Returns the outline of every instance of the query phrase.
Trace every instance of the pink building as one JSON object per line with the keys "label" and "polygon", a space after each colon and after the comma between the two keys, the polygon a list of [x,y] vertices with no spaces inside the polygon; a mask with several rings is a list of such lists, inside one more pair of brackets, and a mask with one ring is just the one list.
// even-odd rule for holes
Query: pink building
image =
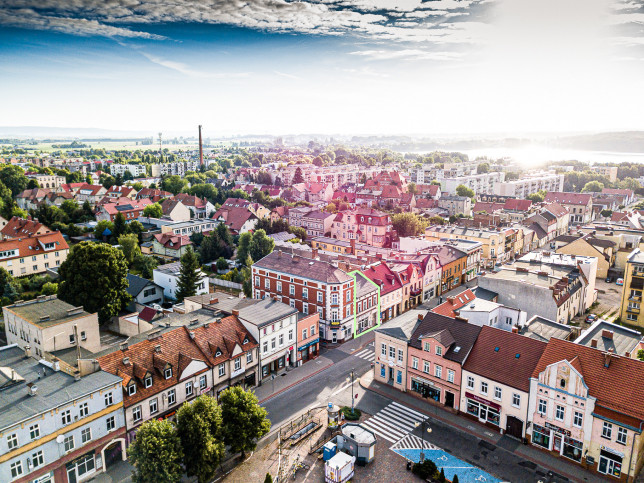
{"label": "pink building", "polygon": [[297,364],[300,365],[318,356],[319,350],[319,313],[314,313],[307,316],[300,313],[297,323]]}
{"label": "pink building", "polygon": [[[424,399],[431,400],[450,408],[459,409],[462,367],[476,340],[481,330],[479,326],[473,325],[461,320],[454,319],[429,312],[415,330],[411,337],[408,349],[407,370],[407,391]],[[386,367],[382,366],[375,370],[386,371]]]}
{"label": "pink building", "polygon": [[331,237],[341,240],[348,241],[354,239],[361,243],[377,247],[390,247],[393,241],[397,240],[397,235],[394,229],[388,214],[371,208],[359,208],[359,209],[340,212],[336,215],[331,228]]}

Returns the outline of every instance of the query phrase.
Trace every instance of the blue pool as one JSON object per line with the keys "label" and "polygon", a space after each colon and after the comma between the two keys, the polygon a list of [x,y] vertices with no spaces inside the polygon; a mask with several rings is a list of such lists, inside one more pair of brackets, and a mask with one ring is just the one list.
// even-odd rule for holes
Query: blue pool
{"label": "blue pool", "polygon": [[[499,483],[503,481],[480,469],[453,456],[440,449],[425,449],[424,453],[426,459],[430,459],[436,464],[439,469],[443,467],[445,475],[448,480],[452,480],[453,476],[457,473],[460,483]],[[405,458],[414,462],[419,462],[421,449],[391,449]]]}

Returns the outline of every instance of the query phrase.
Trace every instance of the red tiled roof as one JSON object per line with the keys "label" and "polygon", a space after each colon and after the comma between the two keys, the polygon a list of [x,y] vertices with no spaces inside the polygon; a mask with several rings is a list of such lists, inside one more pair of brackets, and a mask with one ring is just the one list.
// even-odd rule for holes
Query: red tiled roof
{"label": "red tiled roof", "polygon": [[447,297],[447,301],[437,306],[433,309],[431,311],[438,314],[453,318],[455,318],[458,314],[454,313],[475,299],[475,295],[469,288],[463,292],[453,297]]}
{"label": "red tiled roof", "polygon": [[510,198],[505,200],[504,209],[508,210],[517,211],[528,211],[532,205],[532,201],[523,199],[514,199]]}
{"label": "red tiled roof", "polygon": [[380,262],[379,264],[371,266],[362,272],[364,275],[381,287],[381,296],[401,288],[403,286],[397,274],[390,269],[384,262]]}
{"label": "red tiled roof", "polygon": [[158,189],[143,188],[136,194],[136,199],[147,198],[162,198],[173,197],[172,193]]}
{"label": "red tiled roof", "polygon": [[428,194],[433,197],[437,195],[440,187],[437,185],[418,184],[417,186],[416,184],[416,189],[417,193],[422,195],[427,194]]}
{"label": "red tiled roof", "polygon": [[193,243],[187,235],[178,235],[171,233],[162,233],[154,235],[155,239],[162,245],[167,248],[177,250],[184,246],[190,245]]}
{"label": "red tiled roof", "polygon": [[[195,337],[195,341],[200,348],[209,358],[211,364],[216,365],[233,358],[232,353],[237,345],[243,350],[236,358],[258,346],[257,342],[235,315],[231,315],[220,320],[198,328],[191,330]],[[221,354],[217,356],[217,348]]]}
{"label": "red tiled roof", "polygon": [[545,342],[500,329],[487,326],[483,326],[475,343],[462,369],[468,371],[523,391],[528,392],[530,387],[530,378],[546,347]]}
{"label": "red tiled roof", "polygon": [[206,208],[206,201],[200,198],[185,193],[181,193],[177,195],[174,198],[180,201],[187,206],[193,206],[196,208]]}
{"label": "red tiled roof", "polygon": [[544,206],[545,211],[546,210],[556,217],[559,218],[570,212],[564,207],[558,203],[550,203]]}
{"label": "red tiled roof", "polygon": [[156,310],[150,307],[144,307],[139,313],[138,317],[143,320],[147,322],[151,322],[157,314]]}
{"label": "red tiled roof", "polygon": [[216,220],[222,218],[224,223],[228,228],[237,232],[242,229],[243,226],[246,221],[252,218],[257,218],[254,214],[250,212],[248,208],[228,208],[223,206],[211,217]]}
{"label": "red tiled roof", "polygon": [[[54,232],[48,233],[31,237],[16,238],[0,241],[0,252],[18,249],[18,254],[4,259],[9,259],[25,257],[55,251],[69,249],[69,246],[59,231]],[[47,250],[43,249],[45,244],[53,243],[54,247]]]}
{"label": "red tiled roof", "polygon": [[13,238],[22,237],[28,237],[33,236],[39,233],[42,234],[52,232],[49,228],[37,221],[22,218],[14,216],[2,229],[0,232],[5,237]]}
{"label": "red tiled roof", "polygon": [[504,203],[487,202],[483,202],[477,201],[472,210],[476,213],[480,212],[491,213],[500,210],[504,209]]}
{"label": "red tiled roof", "polygon": [[104,212],[110,215],[115,215],[119,213],[124,213],[140,211],[142,212],[146,206],[152,204],[152,200],[145,198],[138,200],[132,200],[125,197],[121,197],[114,200],[110,200],[110,202],[104,204],[101,208]]}
{"label": "red tiled roof", "polygon": [[348,203],[355,203],[356,201],[356,193],[341,191],[335,191],[333,195],[333,200],[337,200],[344,201]]}
{"label": "red tiled roof", "polygon": [[[605,353],[598,349],[576,344],[572,342],[554,338],[549,341],[543,354],[533,372],[532,377],[537,378],[542,371],[549,365],[565,360],[570,361],[578,357],[578,366],[591,396],[597,397],[597,404],[610,410],[644,420],[644,366],[642,361],[629,358],[611,355],[608,367],[605,366]],[[627,380],[628,390],[623,387]]]}
{"label": "red tiled roof", "polygon": [[574,204],[575,205],[586,205],[593,200],[590,194],[583,193],[561,192],[548,192],[545,197],[544,201],[547,203]]}
{"label": "red tiled roof", "polygon": [[381,198],[385,199],[389,198],[398,199],[401,197],[402,192],[398,186],[392,185],[386,185],[382,186]]}
{"label": "red tiled roof", "polygon": [[428,209],[433,208],[438,206],[438,200],[432,199],[431,199],[420,198],[416,200],[416,208],[419,209]]}
{"label": "red tiled roof", "polygon": [[601,193],[604,194],[620,195],[628,197],[632,197],[633,195],[633,191],[629,189],[619,189],[607,188],[603,188]]}

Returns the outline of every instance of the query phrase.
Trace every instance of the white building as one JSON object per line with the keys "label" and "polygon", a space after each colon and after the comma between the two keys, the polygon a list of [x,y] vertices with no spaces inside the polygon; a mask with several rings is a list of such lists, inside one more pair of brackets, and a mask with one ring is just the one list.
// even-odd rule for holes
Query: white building
{"label": "white building", "polygon": [[[153,279],[154,283],[162,287],[164,295],[167,298],[176,299],[176,294],[178,287],[178,283],[180,276],[181,262],[175,262],[163,265],[162,265],[153,270]],[[209,292],[209,284],[208,279],[203,271],[199,270],[202,279],[198,285],[196,295],[201,295]]]}
{"label": "white building", "polygon": [[498,303],[478,298],[476,298],[458,310],[459,316],[468,320],[468,322],[479,326],[489,326],[512,332],[513,327],[523,327],[526,322],[526,312],[516,308],[508,307]]}
{"label": "white building", "polygon": [[530,173],[518,180],[506,181],[496,184],[494,194],[503,196],[507,196],[524,199],[529,195],[537,192],[541,190],[558,192],[563,191],[564,179],[564,175],[545,171],[541,172]]}
{"label": "white building", "polygon": [[123,177],[127,171],[134,177],[146,176],[146,166],[142,164],[112,164],[110,167],[110,172],[112,176],[122,175],[120,176]]}
{"label": "white building", "polygon": [[450,194],[455,194],[457,186],[464,185],[473,190],[477,194],[496,194],[497,186],[505,181],[505,172],[488,172],[490,173],[472,174],[466,174],[456,177],[446,177],[439,180],[441,184],[441,191]]}

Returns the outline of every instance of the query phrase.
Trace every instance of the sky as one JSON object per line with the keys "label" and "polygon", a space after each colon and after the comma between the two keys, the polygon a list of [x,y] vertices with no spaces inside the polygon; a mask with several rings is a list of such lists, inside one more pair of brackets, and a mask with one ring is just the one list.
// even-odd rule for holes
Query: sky
{"label": "sky", "polygon": [[412,135],[516,133],[564,133],[644,129],[644,0],[79,0],[0,0],[0,126],[38,126],[77,127],[154,132],[192,132],[202,123],[207,136],[246,134],[403,134]]}

